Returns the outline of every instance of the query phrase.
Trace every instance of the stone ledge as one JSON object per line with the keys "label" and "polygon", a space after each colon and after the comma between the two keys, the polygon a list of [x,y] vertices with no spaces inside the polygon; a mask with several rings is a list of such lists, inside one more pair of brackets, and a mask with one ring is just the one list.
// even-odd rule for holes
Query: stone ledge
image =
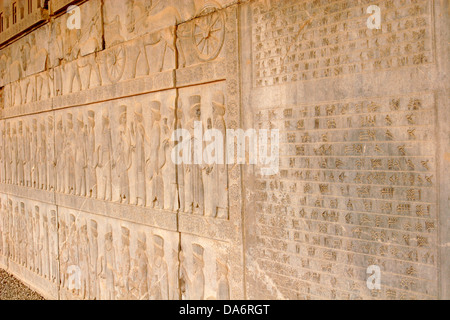
{"label": "stone ledge", "polygon": [[29,15],[18,23],[7,29],[0,35],[0,46],[17,37],[23,34],[23,32],[36,25],[49,19],[49,15],[47,10],[39,9],[33,13]]}

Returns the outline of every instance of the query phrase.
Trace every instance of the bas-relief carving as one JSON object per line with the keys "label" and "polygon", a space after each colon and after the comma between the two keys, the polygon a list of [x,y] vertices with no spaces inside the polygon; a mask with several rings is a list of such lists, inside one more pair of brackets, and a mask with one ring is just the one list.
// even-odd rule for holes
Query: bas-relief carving
{"label": "bas-relief carving", "polygon": [[[194,148],[192,147],[192,152],[191,156],[192,164],[184,164],[178,165],[178,182],[182,212],[215,218],[228,219],[229,214],[228,185],[228,165],[224,164],[195,164],[194,159]],[[203,132],[213,128],[221,132],[223,136],[223,145],[226,154],[226,131],[227,127],[225,119],[227,110],[223,91],[223,86],[220,84],[209,86],[188,88],[180,91],[180,96],[178,100],[177,123],[177,128],[183,128],[190,132],[191,136],[191,146],[197,144],[202,145],[204,150],[207,147],[208,143],[201,141],[195,141],[194,126],[195,122],[201,122]],[[219,155],[218,160],[221,156],[225,164],[225,155]],[[203,163],[209,162],[207,158]]]}
{"label": "bas-relief carving", "polygon": [[[111,300],[121,299],[150,300],[166,300],[178,297],[176,276],[178,272],[177,260],[172,259],[178,257],[172,253],[178,250],[178,234],[149,228],[126,222],[108,220],[103,218],[69,210],[64,210],[60,216],[60,236],[63,240],[61,244],[61,272],[62,276],[61,291],[64,298],[72,299]],[[71,265],[78,267],[80,271],[79,286],[73,287],[69,281],[71,273]],[[72,239],[79,239],[75,246],[71,245]]]}
{"label": "bas-relief carving", "polygon": [[[59,255],[57,245],[57,223],[56,208],[50,205],[38,203],[23,199],[2,195],[0,202],[0,210],[1,216],[0,221],[1,227],[2,247],[1,251],[3,256],[8,258],[18,266],[29,271],[50,283],[56,285],[59,272],[58,263]],[[42,291],[46,288],[40,288]]]}
{"label": "bas-relief carving", "polygon": [[[228,175],[226,166],[195,167],[179,170],[170,160],[170,152],[174,146],[170,138],[175,128],[182,128],[195,119],[192,110],[198,111],[205,130],[216,125],[225,133],[227,113],[225,101],[226,89],[221,85],[189,90],[178,99],[176,91],[151,95],[53,112],[45,115],[22,117],[20,122],[13,119],[5,121],[4,144],[6,184],[44,191],[54,191],[76,197],[84,197],[169,211],[177,211],[228,220]],[[10,97],[19,96],[10,106],[19,106],[56,96],[62,96],[95,87],[175,68],[177,59],[179,67],[225,58],[222,49],[225,31],[225,14],[214,12],[221,5],[196,2],[191,11],[198,15],[209,15],[205,19],[199,18],[185,34],[190,37],[185,44],[188,59],[184,63],[182,42],[177,40],[173,26],[157,25],[159,15],[180,21],[174,8],[164,9],[146,21],[152,31],[142,37],[116,47],[126,51],[97,52],[96,40],[86,36],[87,42],[81,41],[85,33],[71,32],[69,37],[62,32],[65,16],[53,20],[51,30],[50,52],[45,69],[50,68],[52,72],[40,72],[39,76],[22,78],[9,86]],[[93,219],[79,220],[78,212],[60,217],[59,230],[61,276],[61,288],[69,289],[71,278],[67,270],[75,263],[83,270],[90,269],[82,278],[80,291],[68,292],[67,297],[85,299],[125,298],[179,299],[178,280],[178,246],[168,249],[166,236],[134,232],[132,227],[124,226],[119,229],[116,221],[98,223]],[[230,296],[227,258],[214,258],[214,272],[202,267],[202,260],[209,260],[208,244],[198,244],[186,250],[189,262],[182,268],[189,269],[195,265],[186,275],[195,286],[205,283],[203,291],[194,292],[191,285],[191,297],[217,298]],[[32,219],[40,221],[31,234],[39,254],[33,254],[32,262],[38,274],[48,274],[52,281],[57,278],[53,262],[48,263],[42,256],[52,255],[52,238],[46,239],[50,217],[42,216],[42,206],[31,211]],[[127,229],[138,235],[137,241],[127,239]],[[192,193],[181,185],[194,186],[195,181],[201,182]],[[223,196],[217,200],[209,195],[219,191]],[[126,258],[134,252],[137,256],[136,261]],[[177,180],[186,174],[187,178],[177,185]],[[30,54],[26,52],[20,59],[26,61]],[[207,273],[214,274],[211,286]],[[132,11],[138,16],[141,9],[136,7]],[[188,177],[191,170],[196,173],[194,178]],[[203,35],[198,32],[201,27],[206,28]],[[123,249],[120,255],[114,247]],[[111,230],[105,229],[110,222]],[[123,258],[124,264],[116,263]],[[44,85],[48,79],[48,88]]]}

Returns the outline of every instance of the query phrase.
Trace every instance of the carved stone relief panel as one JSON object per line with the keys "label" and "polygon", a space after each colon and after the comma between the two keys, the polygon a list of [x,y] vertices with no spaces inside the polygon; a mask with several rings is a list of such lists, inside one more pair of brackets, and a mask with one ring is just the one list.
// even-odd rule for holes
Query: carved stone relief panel
{"label": "carved stone relief panel", "polygon": [[61,209],[59,219],[60,228],[61,282],[61,295],[63,299],[118,300],[179,300],[178,277],[178,259],[179,237],[177,233],[154,229],[127,222],[116,220],[67,209]]}
{"label": "carved stone relief panel", "polygon": [[224,300],[237,299],[239,296],[234,292],[233,287],[230,266],[231,264],[229,252],[229,244],[217,241],[213,241],[193,236],[186,235],[182,235],[181,240],[181,250],[179,253],[179,280],[181,300]]}
{"label": "carved stone relief panel", "polygon": [[1,251],[3,258],[8,258],[8,269],[14,274],[20,277],[31,284],[46,297],[56,299],[58,298],[58,293],[57,284],[59,280],[59,260],[57,227],[57,212],[55,206],[45,204],[3,194],[0,196],[1,202],[0,208],[1,222],[1,239],[2,247]]}

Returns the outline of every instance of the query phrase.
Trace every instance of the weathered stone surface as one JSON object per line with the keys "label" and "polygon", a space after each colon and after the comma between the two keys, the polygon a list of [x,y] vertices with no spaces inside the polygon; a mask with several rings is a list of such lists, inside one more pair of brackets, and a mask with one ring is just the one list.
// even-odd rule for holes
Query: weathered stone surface
{"label": "weathered stone surface", "polygon": [[[27,14],[26,2],[0,1],[4,26],[0,35],[0,265],[48,299],[449,299],[449,186],[450,148],[448,84],[449,3],[442,1],[386,1],[378,4],[381,14],[381,29],[368,28],[368,2],[342,0],[164,1],[130,0],[49,1],[45,7],[41,1],[30,1],[37,9]],[[374,270],[380,270],[381,288],[374,288],[368,282]],[[213,140],[224,145],[223,158],[219,149],[209,149]],[[247,144],[237,130],[247,130]],[[68,27],[79,17],[79,29]],[[271,149],[271,161],[260,157]],[[202,160],[197,161],[196,147],[201,149]],[[65,12],[70,5],[78,5],[76,10]],[[172,139],[181,132],[184,139]],[[188,143],[190,148],[175,152]],[[191,162],[177,163],[187,157]]]}

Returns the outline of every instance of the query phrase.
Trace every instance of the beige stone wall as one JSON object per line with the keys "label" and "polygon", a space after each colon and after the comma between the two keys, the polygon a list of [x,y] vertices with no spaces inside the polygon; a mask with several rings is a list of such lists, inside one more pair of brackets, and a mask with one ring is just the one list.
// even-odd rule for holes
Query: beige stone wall
{"label": "beige stone wall", "polygon": [[[250,1],[216,0],[167,1],[123,0],[51,1],[45,6],[36,1],[39,14],[26,16],[0,34],[0,101],[1,105],[0,204],[0,264],[49,299],[449,299],[448,227],[449,199],[449,125],[448,75],[449,1],[414,1],[288,0]],[[280,132],[279,173],[269,176],[260,174],[261,165],[176,165],[171,161],[172,133],[178,128],[194,133],[194,121],[200,121],[204,129],[276,129]],[[369,30],[367,7],[374,4],[381,8],[382,29]],[[377,266],[381,272],[381,289],[368,289],[368,267]],[[0,1],[0,11],[10,20],[9,1]],[[68,28],[79,12],[81,29]],[[76,4],[78,9],[66,14],[66,7]]]}

